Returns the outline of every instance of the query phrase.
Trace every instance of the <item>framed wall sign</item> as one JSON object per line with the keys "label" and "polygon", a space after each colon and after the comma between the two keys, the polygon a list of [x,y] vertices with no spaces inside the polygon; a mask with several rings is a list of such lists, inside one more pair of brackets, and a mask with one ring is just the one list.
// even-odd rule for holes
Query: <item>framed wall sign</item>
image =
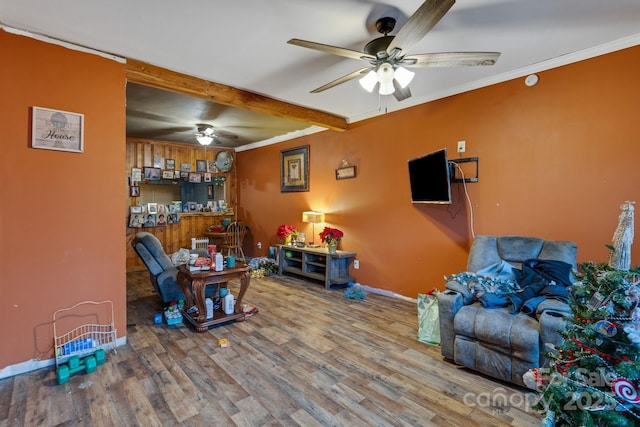
{"label": "framed wall sign", "polygon": [[32,109],[32,137],[31,144],[32,148],[55,150],[82,153],[84,148],[84,115],[82,114],[58,110],[54,110],[35,106]]}
{"label": "framed wall sign", "polygon": [[355,178],[356,176],[356,167],[354,166],[345,166],[347,167],[342,167],[335,170],[336,176],[336,180],[346,179],[351,178]]}
{"label": "framed wall sign", "polygon": [[309,191],[309,145],[301,147],[281,151],[281,192],[294,192]]}

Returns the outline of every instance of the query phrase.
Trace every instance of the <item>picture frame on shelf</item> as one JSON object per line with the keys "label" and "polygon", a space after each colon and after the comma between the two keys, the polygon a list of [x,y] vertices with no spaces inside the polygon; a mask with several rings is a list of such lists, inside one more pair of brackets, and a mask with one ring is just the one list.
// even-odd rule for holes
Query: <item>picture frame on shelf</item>
{"label": "picture frame on shelf", "polygon": [[31,147],[37,149],[43,149],[79,153],[83,153],[84,149],[84,114],[33,106],[32,111]]}
{"label": "picture frame on shelf", "polygon": [[174,171],[172,170],[165,170],[163,171],[162,172],[162,178],[171,180],[174,179]]}
{"label": "picture frame on shelf", "polygon": [[207,164],[206,160],[196,160],[196,172],[207,172]]}
{"label": "picture frame on shelf", "polygon": [[188,205],[188,211],[191,212],[196,212],[197,210],[197,203],[195,202],[188,202],[187,207]]}
{"label": "picture frame on shelf", "polygon": [[144,207],[141,205],[134,205],[130,206],[130,213],[133,214],[137,214],[144,213]]}
{"label": "picture frame on shelf", "polygon": [[132,228],[141,228],[145,222],[143,213],[131,213],[130,216],[129,223],[129,227]]}
{"label": "picture frame on shelf", "polygon": [[348,179],[357,177],[356,176],[356,166],[353,165],[349,166],[338,168],[335,171],[336,176],[336,180]]}
{"label": "picture frame on shelf", "polygon": [[198,173],[190,172],[189,174],[189,178],[188,178],[190,183],[201,183],[202,181],[202,174]]}
{"label": "picture frame on shelf", "polygon": [[181,177],[181,171],[177,170],[175,170],[174,173],[174,179],[180,179]]}
{"label": "picture frame on shelf", "polygon": [[175,159],[165,159],[165,169],[168,170],[174,171],[175,169]]}
{"label": "picture frame on shelf", "polygon": [[147,213],[144,218],[146,218],[144,220],[143,227],[155,227],[156,223],[156,216],[155,214]]}
{"label": "picture frame on shelf", "polygon": [[183,172],[189,172],[192,170],[192,166],[191,163],[181,163],[181,168],[179,169]]}
{"label": "picture frame on shelf", "polygon": [[309,146],[308,145],[281,151],[281,192],[300,192],[309,191]]}
{"label": "picture frame on shelf", "polygon": [[205,173],[204,174],[204,182],[212,182],[212,177],[211,173],[207,173],[209,172]]}
{"label": "picture frame on shelf", "polygon": [[131,171],[131,183],[134,184],[134,183],[142,181],[142,169],[138,168],[132,168]]}
{"label": "picture frame on shelf", "polygon": [[188,180],[190,173],[191,172],[181,171],[180,172],[180,178],[183,179]]}
{"label": "picture frame on shelf", "polygon": [[147,213],[150,214],[157,214],[158,210],[158,204],[156,203],[148,203],[147,206]]}
{"label": "picture frame on shelf", "polygon": [[144,178],[147,180],[160,180],[161,176],[161,169],[157,168],[149,167],[145,167],[144,170]]}
{"label": "picture frame on shelf", "polygon": [[140,187],[136,185],[132,185],[131,187],[130,185],[130,197],[139,197],[140,195]]}

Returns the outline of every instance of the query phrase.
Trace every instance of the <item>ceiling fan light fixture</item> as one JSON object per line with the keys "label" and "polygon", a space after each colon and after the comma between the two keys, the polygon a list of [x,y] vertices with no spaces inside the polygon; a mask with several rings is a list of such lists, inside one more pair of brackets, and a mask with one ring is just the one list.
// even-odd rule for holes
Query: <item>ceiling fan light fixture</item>
{"label": "ceiling fan light fixture", "polygon": [[360,79],[359,80],[360,85],[366,90],[371,93],[377,83],[377,75],[375,70],[370,70],[365,76]]}
{"label": "ceiling fan light fixture", "polygon": [[381,81],[379,89],[379,94],[382,95],[389,95],[393,94],[395,90],[394,86],[392,82],[388,82],[382,83]]}
{"label": "ceiling fan light fixture", "polygon": [[197,141],[202,145],[206,146],[211,144],[214,138],[208,135],[201,134],[201,135],[196,136]]}
{"label": "ceiling fan light fixture", "polygon": [[394,76],[395,79],[402,88],[406,88],[410,83],[415,75],[415,73],[404,68],[399,66],[395,71]]}

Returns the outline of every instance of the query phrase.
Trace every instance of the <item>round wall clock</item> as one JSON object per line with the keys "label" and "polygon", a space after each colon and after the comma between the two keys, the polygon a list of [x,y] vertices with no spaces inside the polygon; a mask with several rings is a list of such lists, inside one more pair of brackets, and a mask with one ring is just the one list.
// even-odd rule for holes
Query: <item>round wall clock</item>
{"label": "round wall clock", "polygon": [[232,154],[227,151],[219,151],[216,156],[215,164],[219,171],[224,173],[228,172],[232,169],[233,163],[233,158]]}

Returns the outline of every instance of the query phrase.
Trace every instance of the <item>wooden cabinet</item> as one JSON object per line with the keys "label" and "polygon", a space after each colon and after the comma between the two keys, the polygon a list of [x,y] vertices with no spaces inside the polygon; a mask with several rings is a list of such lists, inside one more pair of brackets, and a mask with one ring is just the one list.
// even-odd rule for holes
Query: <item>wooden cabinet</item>
{"label": "wooden cabinet", "polygon": [[350,266],[356,255],[355,253],[342,251],[338,251],[334,254],[330,254],[326,248],[302,248],[285,245],[279,245],[279,274],[290,273],[306,277],[323,282],[326,289],[330,289],[332,285],[341,285],[355,281],[354,277],[350,276]]}

